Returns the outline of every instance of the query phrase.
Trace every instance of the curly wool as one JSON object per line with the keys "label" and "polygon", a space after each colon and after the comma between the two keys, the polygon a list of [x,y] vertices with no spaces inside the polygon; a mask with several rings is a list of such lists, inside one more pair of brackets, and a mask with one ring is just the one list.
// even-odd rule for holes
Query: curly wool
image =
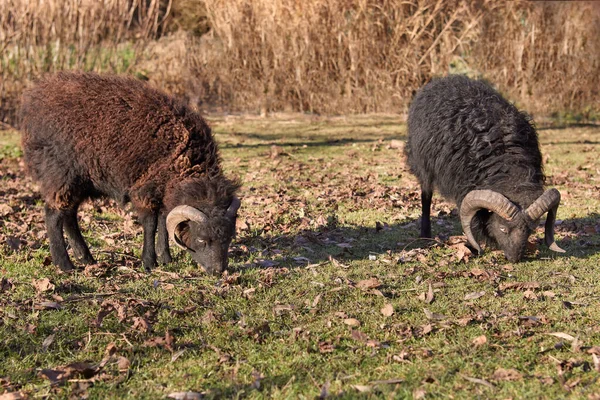
{"label": "curly wool", "polygon": [[[542,167],[542,160],[536,131],[529,117],[506,100],[486,82],[457,75],[432,80],[418,92],[410,107],[408,121],[409,136],[406,151],[411,172],[418,178],[423,190],[431,192],[436,188],[445,198],[455,201],[459,208],[465,195],[474,189],[490,189],[502,194],[523,209],[535,201],[543,192],[545,178]],[[479,231],[483,230],[485,216],[480,213],[474,222]]]}
{"label": "curly wool", "polygon": [[[21,113],[26,166],[31,175],[40,183],[41,192],[49,206],[58,209],[69,208],[87,198],[105,195],[123,203],[131,201],[137,209],[152,211],[163,208],[168,211],[178,204],[186,204],[198,208],[228,205],[240,184],[223,177],[218,150],[210,129],[201,116],[176,100],[136,79],[110,75],[100,75],[92,73],[62,72],[43,78],[32,88],[24,92]],[[216,195],[205,196],[192,185],[180,184],[192,178]],[[166,194],[168,188],[176,193]],[[188,190],[194,194],[185,195]],[[168,203],[163,201],[166,195]]]}

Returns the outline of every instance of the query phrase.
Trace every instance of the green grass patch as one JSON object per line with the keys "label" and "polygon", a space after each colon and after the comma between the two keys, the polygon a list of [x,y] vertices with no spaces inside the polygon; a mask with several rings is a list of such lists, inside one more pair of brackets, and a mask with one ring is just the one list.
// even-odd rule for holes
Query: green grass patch
{"label": "green grass patch", "polygon": [[220,146],[225,170],[244,181],[237,236],[230,249],[230,272],[218,277],[205,276],[187,255],[174,249],[175,262],[147,274],[141,270],[141,228],[132,213],[107,200],[83,205],[79,221],[99,263],[64,274],[51,264],[43,219],[43,206],[36,187],[22,171],[17,132],[0,134],[0,171],[1,213],[0,233],[0,391],[19,392],[31,397],[160,398],[179,392],[196,392],[207,398],[496,398],[598,398],[600,371],[599,253],[600,225],[598,126],[563,127],[539,130],[548,182],[562,192],[555,237],[567,252],[564,256],[551,253],[542,245],[543,227],[530,237],[530,251],[523,263],[509,264],[500,252],[489,249],[479,258],[465,253],[454,205],[435,196],[432,214],[435,240],[419,240],[420,191],[417,182],[407,169],[402,151],[407,128],[396,115],[325,118],[302,115],[281,115],[271,118],[215,116],[209,118]]}

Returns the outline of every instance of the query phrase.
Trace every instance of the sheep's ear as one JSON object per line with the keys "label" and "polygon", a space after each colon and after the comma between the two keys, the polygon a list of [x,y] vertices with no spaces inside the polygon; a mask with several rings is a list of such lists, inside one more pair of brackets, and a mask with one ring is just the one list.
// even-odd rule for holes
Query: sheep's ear
{"label": "sheep's ear", "polygon": [[230,218],[234,218],[241,204],[241,203],[240,199],[236,196],[234,196],[231,203],[228,208],[226,212],[226,216]]}

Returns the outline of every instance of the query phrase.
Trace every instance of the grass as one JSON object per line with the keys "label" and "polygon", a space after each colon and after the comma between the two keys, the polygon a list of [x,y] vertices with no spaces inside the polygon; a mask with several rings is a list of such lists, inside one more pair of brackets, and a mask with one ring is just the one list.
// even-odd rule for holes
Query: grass
{"label": "grass", "polygon": [[99,263],[65,275],[50,263],[39,195],[19,164],[18,133],[0,131],[0,193],[5,200],[0,208],[0,385],[8,392],[18,391],[30,397],[163,398],[176,392],[197,392],[208,398],[358,398],[598,398],[600,330],[598,252],[600,241],[598,182],[598,126],[543,128],[539,130],[549,183],[563,193],[556,236],[567,255],[554,255],[541,245],[542,228],[531,237],[531,251],[524,262],[509,264],[498,251],[488,250],[481,258],[461,254],[460,225],[450,203],[434,198],[434,241],[418,241],[419,185],[406,169],[402,149],[406,129],[398,116],[317,117],[300,115],[281,115],[267,119],[245,116],[209,117],[219,142],[226,170],[239,175],[244,183],[237,236],[231,248],[230,271],[220,277],[204,276],[185,254],[177,253],[176,262],[145,275],[140,269],[141,229],[129,210],[120,209],[108,201],[86,204],[80,212],[81,225]]}

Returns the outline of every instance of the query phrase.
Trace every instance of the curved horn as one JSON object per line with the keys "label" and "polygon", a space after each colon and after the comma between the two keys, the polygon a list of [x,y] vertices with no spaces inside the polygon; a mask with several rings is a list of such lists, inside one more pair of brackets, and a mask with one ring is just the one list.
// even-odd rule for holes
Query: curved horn
{"label": "curved horn", "polygon": [[188,205],[181,205],[172,209],[166,217],[166,227],[168,232],[169,238],[175,242],[181,249],[187,249],[187,246],[175,235],[176,227],[181,223],[187,221],[192,221],[201,224],[205,223],[209,218],[201,211]]}
{"label": "curved horn", "polygon": [[226,216],[232,218],[234,217],[241,204],[241,203],[240,199],[236,196],[234,196],[231,203],[226,211]]}
{"label": "curved horn", "polygon": [[548,213],[545,225],[545,242],[552,251],[564,253],[565,251],[557,245],[554,239],[554,226],[558,207],[561,197],[560,193],[557,189],[553,188],[547,190],[533,203],[525,210],[526,215],[533,221],[538,220],[544,213]]}
{"label": "curved horn", "polygon": [[487,209],[497,214],[510,222],[520,211],[518,207],[508,199],[500,193],[489,190],[473,190],[466,195],[461,203],[460,214],[460,218],[462,226],[468,241],[479,253],[481,248],[475,239],[471,229],[471,220],[480,209]]}

